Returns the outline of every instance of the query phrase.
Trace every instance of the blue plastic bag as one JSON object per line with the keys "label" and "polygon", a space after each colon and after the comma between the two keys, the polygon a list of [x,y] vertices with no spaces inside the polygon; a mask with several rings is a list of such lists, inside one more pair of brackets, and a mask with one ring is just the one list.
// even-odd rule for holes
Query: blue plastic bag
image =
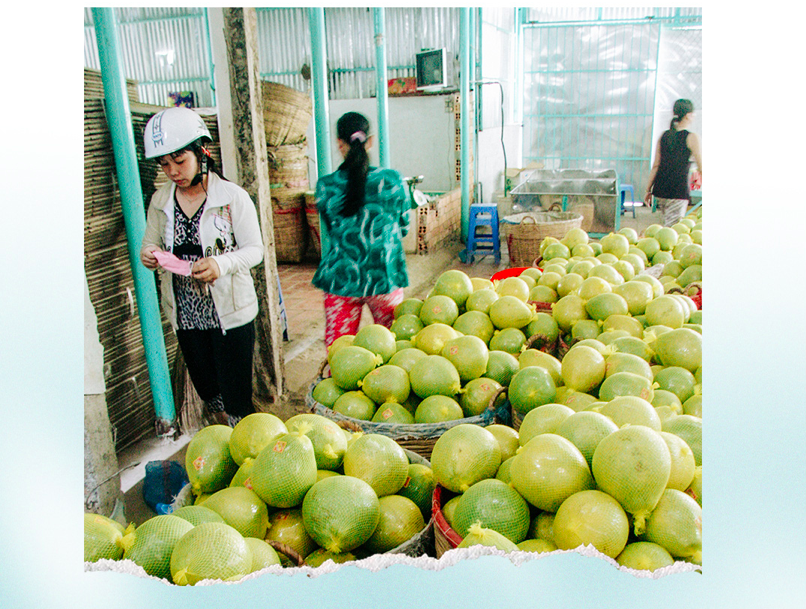
{"label": "blue plastic bag", "polygon": [[146,504],[154,511],[161,514],[170,513],[169,508],[175,497],[189,481],[187,474],[183,466],[179,462],[167,460],[168,461],[151,461],[146,464],[143,488],[143,497]]}

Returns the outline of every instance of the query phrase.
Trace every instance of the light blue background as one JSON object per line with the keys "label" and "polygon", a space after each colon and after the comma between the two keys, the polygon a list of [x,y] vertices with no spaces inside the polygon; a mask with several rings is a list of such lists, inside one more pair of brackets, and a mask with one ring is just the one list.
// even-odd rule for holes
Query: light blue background
{"label": "light blue background", "polygon": [[721,5],[705,6],[706,121],[702,137],[705,161],[706,231],[705,453],[704,574],[681,574],[654,581],[626,576],[602,561],[571,554],[514,566],[505,559],[484,558],[435,573],[397,566],[377,574],[351,567],[319,578],[267,576],[236,586],[179,588],[114,573],[83,573],[81,517],[83,465],[82,302],[82,239],[83,179],[79,7],[73,6],[32,14],[28,5],[6,7],[0,38],[6,63],[0,168],[3,172],[3,284],[0,290],[0,365],[2,384],[0,464],[0,608],[222,607],[567,607],[803,608],[806,604],[804,441],[806,436],[804,240],[806,236],[803,144],[804,128],[802,82],[792,81],[791,58],[802,58],[803,7],[786,6],[787,21],[775,15],[739,18],[721,13]]}

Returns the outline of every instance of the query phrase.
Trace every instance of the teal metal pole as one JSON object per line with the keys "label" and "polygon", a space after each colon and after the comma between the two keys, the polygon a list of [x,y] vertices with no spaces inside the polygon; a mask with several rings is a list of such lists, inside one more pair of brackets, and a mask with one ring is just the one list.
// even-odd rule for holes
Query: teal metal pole
{"label": "teal metal pole", "polygon": [[207,6],[204,9],[204,26],[207,56],[209,71],[209,81],[212,97],[212,102],[211,106],[214,107],[217,105],[216,98],[215,75],[215,68],[212,53],[212,44],[210,30],[210,24]]}
{"label": "teal metal pole", "polygon": [[176,427],[176,415],[159,306],[153,272],[145,268],[139,260],[139,250],[145,230],[145,213],[125,77],[121,66],[116,19],[113,8],[92,8],[95,26],[105,100],[105,109],[111,136],[128,245],[128,250],[146,359],[157,419],[157,434],[173,433]]}
{"label": "teal metal pole", "polygon": [[460,21],[460,106],[461,110],[460,129],[460,138],[461,154],[460,158],[461,186],[461,237],[463,243],[467,243],[469,219],[469,205],[470,172],[469,154],[470,132],[470,108],[469,95],[471,75],[470,70],[470,8],[461,8]]}
{"label": "teal metal pole", "polygon": [[375,30],[376,60],[376,67],[377,83],[376,88],[378,112],[379,163],[380,167],[391,168],[389,149],[388,124],[388,100],[387,77],[387,67],[385,43],[385,9],[382,7],[373,9],[374,24]]}
{"label": "teal metal pole", "polygon": [[[324,7],[310,7],[308,11],[312,53],[312,62],[311,73],[314,95],[313,101],[316,138],[317,171],[319,177],[332,173],[331,148],[327,80],[327,66]],[[321,253],[323,257],[329,246],[329,240],[325,225],[320,216],[320,231]]]}

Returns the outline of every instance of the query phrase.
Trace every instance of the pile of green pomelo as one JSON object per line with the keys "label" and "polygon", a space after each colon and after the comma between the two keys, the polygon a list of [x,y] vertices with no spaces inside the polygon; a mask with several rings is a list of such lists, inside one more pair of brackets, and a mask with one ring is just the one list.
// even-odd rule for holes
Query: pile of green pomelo
{"label": "pile of green pomelo", "polygon": [[148,574],[181,585],[194,585],[203,580],[237,581],[250,574],[275,565],[317,567],[330,559],[337,564],[387,552],[402,553],[422,535],[431,519],[431,502],[435,483],[429,463],[383,435],[347,431],[331,420],[316,414],[298,414],[284,421],[269,413],[255,413],[244,418],[233,428],[222,425],[207,426],[194,435],[187,447],[185,466],[190,481],[188,499],[178,502],[171,514],[158,515],[128,529],[112,519],[96,514],[85,513],[85,561],[131,560]]}
{"label": "pile of green pomelo", "polygon": [[[461,539],[460,548],[480,544],[510,551],[548,552],[590,546],[627,568],[652,571],[683,561],[701,566],[702,536],[702,215],[668,228],[652,224],[641,237],[627,227],[593,242],[581,229],[572,229],[561,239],[543,239],[538,265],[496,281],[471,277],[456,268],[442,273],[425,299],[409,298],[397,306],[391,330],[375,323],[334,341],[327,353],[328,376],[316,380],[308,397],[336,417],[417,429],[430,424],[451,422],[434,444],[428,464],[413,463],[395,441],[382,434],[346,431],[325,415],[298,415],[285,422],[263,413],[245,418],[233,429],[215,425],[197,433],[188,448],[186,466],[196,498],[195,503],[126,531],[96,515],[85,515],[85,560],[130,558],[150,573],[186,585],[205,579],[235,580],[272,564],[293,564],[274,548],[290,547],[310,565],[346,561],[395,550],[422,531],[431,517],[431,497],[439,489],[443,504],[437,512]],[[503,404],[511,418],[477,425],[475,417]],[[110,549],[87,556],[87,535],[95,546]],[[146,566],[158,554],[159,569]],[[87,522],[101,533],[87,534]]]}

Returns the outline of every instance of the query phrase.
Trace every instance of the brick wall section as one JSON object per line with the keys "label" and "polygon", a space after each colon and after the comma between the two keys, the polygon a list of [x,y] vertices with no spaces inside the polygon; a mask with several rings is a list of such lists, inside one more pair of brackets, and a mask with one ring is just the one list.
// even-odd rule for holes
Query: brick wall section
{"label": "brick wall section", "polygon": [[418,233],[417,254],[423,254],[433,252],[451,242],[459,240],[461,236],[461,189],[457,188],[439,197],[419,210],[418,225]]}

